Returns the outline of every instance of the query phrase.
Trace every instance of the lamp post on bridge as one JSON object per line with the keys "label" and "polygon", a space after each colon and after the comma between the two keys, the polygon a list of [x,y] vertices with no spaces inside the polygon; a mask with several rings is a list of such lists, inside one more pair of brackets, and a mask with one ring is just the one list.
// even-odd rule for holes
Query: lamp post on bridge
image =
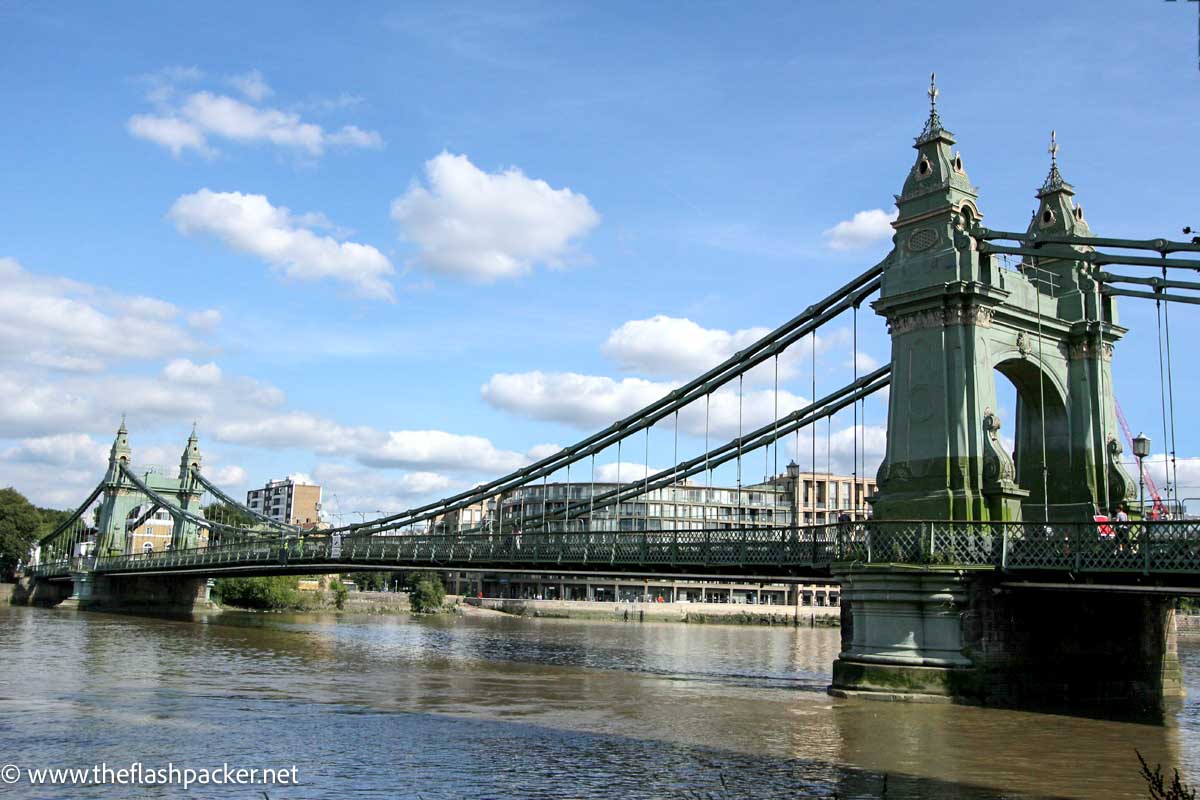
{"label": "lamp post on bridge", "polygon": [[1143,459],[1150,454],[1150,439],[1140,432],[1132,441],[1133,455],[1137,458],[1139,469],[1139,504],[1140,514],[1143,519],[1145,518],[1144,495],[1144,472]]}

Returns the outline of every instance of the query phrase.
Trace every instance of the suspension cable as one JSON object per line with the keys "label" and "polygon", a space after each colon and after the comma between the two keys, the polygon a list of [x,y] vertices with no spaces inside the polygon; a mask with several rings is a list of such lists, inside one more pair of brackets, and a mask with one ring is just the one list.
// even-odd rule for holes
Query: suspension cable
{"label": "suspension cable", "polygon": [[738,424],[737,457],[736,475],[737,487],[737,528],[741,528],[743,523],[742,498],[742,455],[743,451],[742,440],[743,389],[744,374],[739,376],[738,389]]}
{"label": "suspension cable", "polygon": [[650,501],[648,485],[649,483],[649,470],[648,465],[649,459],[650,433],[651,427],[645,428],[645,447],[644,470],[644,490],[643,495],[644,517],[644,526],[643,530],[649,531],[649,511]]}
{"label": "suspension cable", "polygon": [[1163,302],[1156,297],[1155,302],[1156,309],[1158,360],[1160,384],[1160,404],[1163,438],[1164,479],[1166,483],[1167,504],[1169,509],[1171,503],[1172,481],[1169,461],[1170,441],[1168,434],[1168,418],[1166,394],[1166,380],[1164,362],[1163,329]]}
{"label": "suspension cable", "polygon": [[[854,513],[854,518],[858,519],[858,439],[859,411],[857,402],[853,407],[853,460],[852,469],[851,500],[850,505]],[[853,380],[857,382],[858,374],[857,317],[858,308],[856,304],[852,310],[852,358]]]}
{"label": "suspension cable", "polygon": [[[773,449],[774,457],[774,468],[771,475],[772,480],[778,479],[779,472],[778,457],[779,438],[778,433],[779,403],[779,357],[777,353],[774,360],[774,445]],[[778,524],[778,503],[779,491],[773,492],[772,524]]]}
{"label": "suspension cable", "polygon": [[[816,499],[817,495],[816,482],[817,478],[816,445],[816,431],[815,426],[809,433],[811,441],[812,495],[810,499],[814,508],[813,517],[815,522],[816,516]],[[810,342],[811,346],[811,396],[815,402],[816,394],[816,337],[815,332],[811,336]]]}
{"label": "suspension cable", "polygon": [[[1166,344],[1168,400],[1169,405],[1171,461],[1173,492],[1176,504],[1178,505],[1179,490],[1176,458],[1177,450],[1177,443],[1175,429],[1174,396],[1173,391],[1173,374],[1169,317],[1169,303],[1165,303],[1163,312],[1164,320],[1164,336]],[[1166,272],[1165,265],[1162,269],[1165,280]]]}
{"label": "suspension cable", "polygon": [[[1107,409],[1102,399],[1098,411],[1101,436],[1101,445],[1102,481],[1105,503],[1105,514],[1112,514],[1112,502],[1109,475],[1109,462],[1107,423]],[[1105,397],[1104,338],[1104,320],[1105,316],[1102,296],[1100,290],[1100,284],[1097,280],[1096,284],[1097,322],[1097,367],[1100,392],[1100,398]]]}
{"label": "suspension cable", "polygon": [[1034,257],[1032,262],[1036,275],[1037,281],[1034,285],[1037,308],[1037,324],[1039,369],[1038,373],[1041,453],[1041,470],[1043,487],[1043,521],[1049,523],[1048,482],[1048,473],[1046,439],[1045,388],[1045,364],[1043,352],[1043,337],[1041,303],[1041,290],[1042,276],[1038,258]]}
{"label": "suspension cable", "polygon": [[[780,420],[779,435],[786,435],[835,414],[860,398],[877,392],[890,384],[890,368],[884,367],[862,378],[856,386],[845,387],[810,405],[789,414]],[[668,485],[677,471],[685,478],[703,471],[708,466],[714,468],[735,459],[738,443],[736,439],[727,442],[709,452],[681,462],[675,468],[663,470],[651,477],[650,489]],[[776,434],[773,421],[742,437],[749,441],[751,450],[761,446],[766,446]],[[596,500],[606,506],[612,505],[637,494],[642,487],[635,486],[626,489],[609,491],[598,496]]]}

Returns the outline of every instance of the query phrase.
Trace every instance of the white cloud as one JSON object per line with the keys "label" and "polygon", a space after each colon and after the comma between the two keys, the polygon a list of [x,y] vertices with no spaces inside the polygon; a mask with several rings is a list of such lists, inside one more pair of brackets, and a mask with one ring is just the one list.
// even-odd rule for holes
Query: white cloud
{"label": "white cloud", "polygon": [[538,444],[529,449],[529,456],[531,460],[537,461],[553,455],[563,449],[562,446],[555,444]]}
{"label": "white cloud", "polygon": [[880,361],[865,352],[859,351],[856,355],[847,360],[845,366],[849,368],[853,368],[857,365],[857,370],[860,375],[876,370],[881,365]]}
{"label": "white cloud", "polygon": [[[652,382],[631,377],[618,381],[604,376],[534,371],[523,373],[503,373],[494,375],[481,389],[482,398],[493,407],[532,419],[561,422],[583,429],[597,428],[611,424],[664,396],[675,388],[677,384]],[[707,427],[710,443],[714,445],[739,434],[739,401],[737,389],[727,387],[712,393],[707,402],[703,399],[694,402],[680,411],[680,431],[693,436],[703,436]],[[744,390],[740,404],[741,432],[746,433],[775,419],[776,401],[781,416],[807,404],[807,399],[781,389],[776,397],[774,390]],[[660,422],[659,426],[674,423]]]}
{"label": "white cloud", "polygon": [[400,474],[325,462],[315,468],[313,479],[322,486],[322,515],[340,524],[347,524],[395,512],[465,488],[464,484],[436,472],[418,471]]}
{"label": "white cloud", "polygon": [[474,472],[495,473],[507,472],[525,465],[529,460],[528,456],[516,452],[499,450],[488,440],[482,437],[454,434],[433,430],[417,431],[390,431],[378,446],[367,447],[358,453],[359,460],[368,466],[383,467],[426,467]]}
{"label": "white cloud", "polygon": [[522,373],[502,373],[493,375],[481,388],[482,397],[491,406],[533,419],[561,422],[585,428],[607,425],[663,396],[674,388],[674,384],[653,382],[637,378],[628,378],[618,381],[608,377],[568,373],[550,373],[533,371]]}
{"label": "white cloud", "polygon": [[[621,369],[659,377],[691,379],[716,366],[769,333],[767,328],[751,328],[732,331],[705,328],[689,319],[660,315],[647,319],[628,321],[613,331],[602,347],[602,353],[617,363]],[[814,334],[801,338],[779,355],[778,378],[782,383],[810,368]],[[838,328],[825,335],[815,335],[816,354],[820,356],[851,341],[849,329]],[[747,385],[769,385],[775,381],[775,359],[767,359],[745,375]]]}
{"label": "white cloud", "polygon": [[98,468],[107,462],[107,447],[86,434],[56,434],[46,436],[21,439],[17,446],[7,449],[0,455],[4,460],[29,463],[38,463],[62,466],[71,465],[90,465]]}
{"label": "white cloud", "polygon": [[180,311],[172,304],[155,298],[122,296],[84,283],[32,273],[25,270],[14,259],[0,258],[0,283],[5,288],[0,294],[0,363],[33,365],[71,372],[95,372],[104,369],[109,362],[151,359],[202,349],[203,345],[175,321]]}
{"label": "white cloud", "polygon": [[543,180],[530,179],[514,166],[497,173],[487,173],[474,166],[466,156],[444,152],[425,163],[428,187],[415,184],[392,204],[392,216],[400,226],[402,237],[418,246],[416,261],[428,270],[485,282],[528,274],[538,263],[553,267],[563,266],[572,254],[572,241],[586,235],[600,220],[586,197],[567,188],[555,189]]}
{"label": "white cloud", "polygon": [[184,235],[205,234],[214,236],[233,249],[257,256],[290,278],[301,280],[333,279],[349,284],[359,296],[390,301],[394,296],[393,288],[388,279],[395,271],[389,259],[373,246],[318,235],[303,224],[305,216],[294,216],[286,207],[275,207],[262,195],[203,190],[179,197],[167,214]]}
{"label": "white cloud", "polygon": [[163,371],[164,376],[170,380],[182,383],[202,385],[212,385],[220,382],[222,373],[218,365],[213,362],[202,364],[197,364],[188,359],[175,359],[168,363]]}
{"label": "white cloud", "polygon": [[698,375],[760,339],[770,331],[766,328],[751,328],[731,332],[719,329],[706,329],[687,318],[675,318],[660,314],[648,319],[628,321],[611,333],[602,347],[602,354],[616,362],[621,369],[657,376],[674,377]]}
{"label": "white cloud", "polygon": [[500,449],[484,437],[429,430],[382,431],[366,426],[347,426],[307,413],[297,411],[271,416],[260,416],[220,425],[215,436],[222,441],[262,447],[308,449],[323,455],[350,457],[369,467],[439,469],[490,474],[506,472],[529,463],[535,456]]}
{"label": "white cloud", "polygon": [[144,114],[131,116],[126,127],[132,135],[138,138],[154,142],[167,149],[176,157],[186,150],[194,150],[202,155],[211,157],[216,152],[208,145],[204,132],[192,123],[173,117],[166,117]]}
{"label": "white cloud", "polygon": [[187,322],[189,326],[198,330],[205,331],[210,331],[216,328],[220,323],[222,319],[221,312],[215,309],[208,309],[206,310],[192,313],[187,316]]}
{"label": "white cloud", "polygon": [[648,476],[660,472],[662,468],[651,465],[648,470],[644,463],[623,462],[617,463],[598,464],[596,468],[596,481],[603,483],[628,483],[636,481],[644,481]]}
{"label": "white cloud", "polygon": [[260,102],[274,92],[266,82],[261,72],[257,70],[252,70],[246,73],[229,77],[226,81],[252,102]]}
{"label": "white cloud", "polygon": [[886,212],[880,208],[856,212],[850,220],[844,220],[823,232],[831,249],[840,250],[860,249],[891,238],[894,232],[890,223],[896,219],[898,211]]}
{"label": "white cloud", "polygon": [[169,150],[177,157],[189,149],[209,158],[218,153],[211,140],[223,140],[241,143],[266,143],[314,158],[323,155],[327,147],[379,148],[384,144],[379,133],[348,124],[335,131],[305,120],[293,112],[256,105],[273,93],[263,76],[256,70],[226,80],[251,102],[205,90],[191,92],[181,96],[178,84],[203,78],[198,71],[167,70],[144,78],[151,86],[146,99],[155,106],[154,112],[131,115],[126,128],[135,137],[155,143]]}
{"label": "white cloud", "polygon": [[248,475],[245,469],[237,465],[226,465],[213,470],[208,477],[214,484],[226,490],[245,487]]}

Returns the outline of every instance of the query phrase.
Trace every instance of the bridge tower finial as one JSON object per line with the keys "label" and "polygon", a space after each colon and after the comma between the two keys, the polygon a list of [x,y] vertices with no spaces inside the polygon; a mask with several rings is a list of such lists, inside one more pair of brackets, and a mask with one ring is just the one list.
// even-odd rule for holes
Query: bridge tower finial
{"label": "bridge tower finial", "polygon": [[202,463],[202,454],[198,445],[197,424],[194,420],[191,432],[181,456],[179,476],[181,481],[188,478],[193,470],[200,470]]}
{"label": "bridge tower finial", "polygon": [[126,417],[123,412],[120,424],[110,451],[110,468],[114,467],[120,462],[130,463],[132,454],[128,436],[128,431],[126,425]]}
{"label": "bridge tower finial", "polygon": [[1075,204],[1072,199],[1075,193],[1074,187],[1063,178],[1057,163],[1059,148],[1056,131],[1052,130],[1047,151],[1050,156],[1050,168],[1046,178],[1036,194],[1039,201],[1039,206],[1030,224],[1029,234],[1045,233],[1062,234],[1087,237],[1092,235],[1083,214],[1082,207]]}

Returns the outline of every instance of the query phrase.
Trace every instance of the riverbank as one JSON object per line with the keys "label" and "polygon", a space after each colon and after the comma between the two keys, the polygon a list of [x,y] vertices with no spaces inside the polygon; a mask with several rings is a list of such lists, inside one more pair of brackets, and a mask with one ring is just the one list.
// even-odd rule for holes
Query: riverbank
{"label": "riverbank", "polygon": [[792,625],[834,627],[840,625],[840,607],[801,606],[798,610],[793,606],[716,603],[658,603],[500,599],[496,598],[466,598],[467,606],[497,611],[519,616],[550,618],[622,621],[657,621],[696,624],[771,625]]}

